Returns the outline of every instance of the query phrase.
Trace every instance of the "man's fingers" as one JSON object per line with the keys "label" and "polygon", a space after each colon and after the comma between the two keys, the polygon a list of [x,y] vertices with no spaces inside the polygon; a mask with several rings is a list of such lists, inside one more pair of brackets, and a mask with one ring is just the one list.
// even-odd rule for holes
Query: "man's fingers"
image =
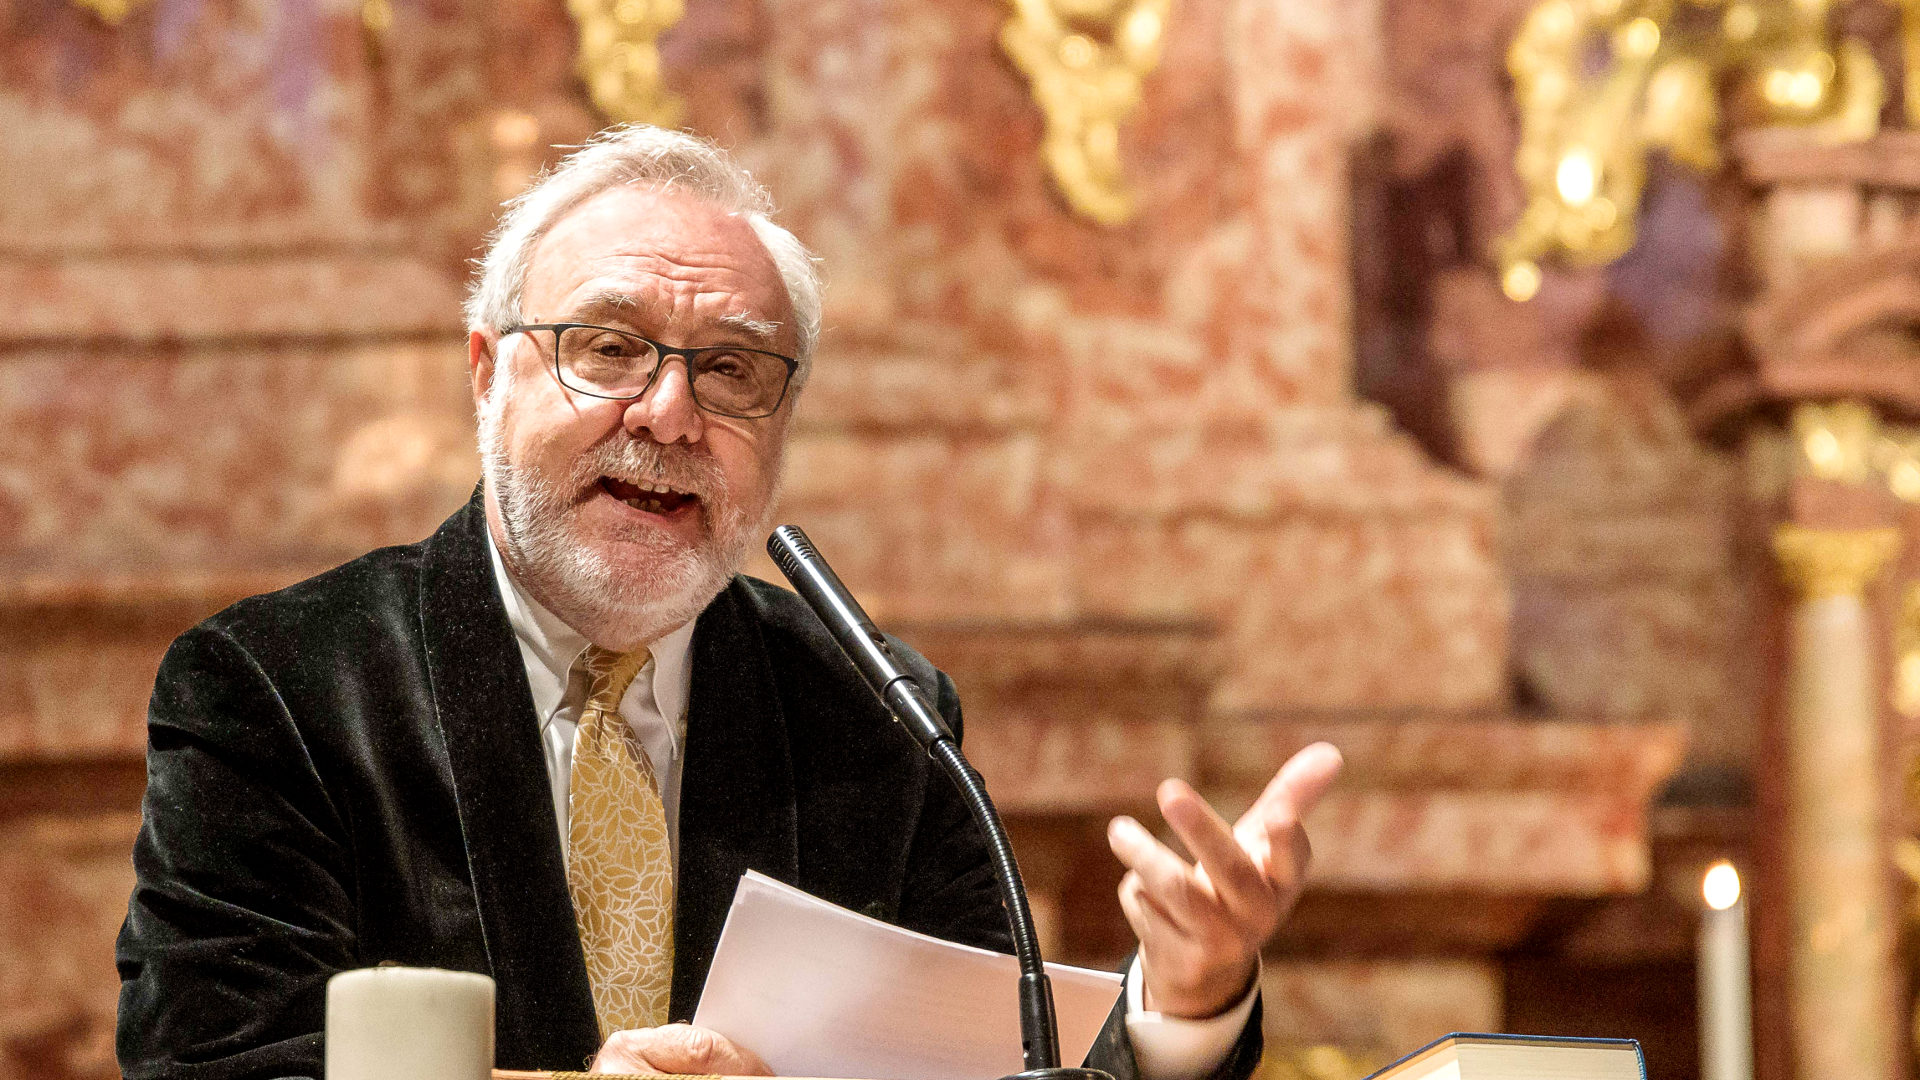
{"label": "man's fingers", "polygon": [[1301,820],[1316,805],[1341,771],[1343,760],[1340,752],[1329,743],[1319,742],[1302,749],[1285,763],[1252,806],[1237,821],[1233,830],[1236,838],[1263,875],[1284,892],[1296,891],[1305,875],[1310,849]]}
{"label": "man's fingers", "polygon": [[758,1056],[711,1030],[686,1024],[674,1024],[654,1028],[621,1030],[611,1035],[595,1059],[591,1071],[597,1073],[637,1073],[654,1072],[684,1074],[771,1075],[771,1070]]}
{"label": "man's fingers", "polygon": [[1140,961],[1149,999],[1174,1015],[1195,1018],[1216,1015],[1244,993],[1250,973],[1257,969],[1258,952],[1299,893],[1310,851],[1300,821],[1320,799],[1341,769],[1341,753],[1329,744],[1316,743],[1290,758],[1239,822],[1230,828],[1190,786],[1173,779],[1160,786],[1158,801],[1163,815],[1198,863],[1191,866],[1131,818],[1115,818],[1108,827],[1110,847],[1129,871],[1118,892],[1122,907],[1141,944]]}
{"label": "man's fingers", "polygon": [[1330,743],[1316,742],[1296,753],[1283,765],[1242,819],[1243,823],[1252,819],[1289,825],[1300,820],[1316,805],[1337,777],[1343,764],[1343,758],[1339,750]]}
{"label": "man's fingers", "polygon": [[1151,941],[1157,942],[1180,933],[1178,927],[1165,912],[1158,907],[1146,893],[1137,873],[1129,872],[1123,879],[1118,891],[1119,900],[1123,911],[1137,938],[1144,944]]}
{"label": "man's fingers", "polygon": [[1129,816],[1112,818],[1108,830],[1110,847],[1115,855],[1134,875],[1159,908],[1177,925],[1184,925],[1200,897],[1200,889],[1190,865]]}
{"label": "man's fingers", "polygon": [[774,1072],[757,1054],[721,1037],[722,1050],[709,1059],[711,1066],[707,1072],[730,1076],[771,1076]]}
{"label": "man's fingers", "polygon": [[1175,970],[1195,961],[1196,939],[1192,931],[1174,919],[1154,898],[1136,873],[1129,873],[1123,879],[1119,892],[1120,903],[1128,922],[1140,944],[1143,963],[1151,956],[1158,963],[1164,961]]}
{"label": "man's fingers", "polygon": [[1259,926],[1272,918],[1273,889],[1235,837],[1231,827],[1192,787],[1181,781],[1169,779],[1160,785],[1158,799],[1163,816],[1197,859],[1218,898],[1238,917]]}

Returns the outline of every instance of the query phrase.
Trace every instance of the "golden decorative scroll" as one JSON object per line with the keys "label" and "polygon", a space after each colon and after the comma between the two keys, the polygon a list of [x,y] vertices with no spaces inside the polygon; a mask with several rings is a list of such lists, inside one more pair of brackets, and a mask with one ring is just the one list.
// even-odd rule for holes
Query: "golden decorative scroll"
{"label": "golden decorative scroll", "polygon": [[1784,523],[1775,530],[1772,544],[1784,578],[1802,598],[1811,600],[1839,596],[1862,596],[1866,585],[1901,548],[1898,529],[1824,530]]}
{"label": "golden decorative scroll", "polygon": [[1903,89],[1904,112],[1910,126],[1920,117],[1920,3],[1915,0],[1895,0],[1901,10],[1901,32],[1900,36],[1904,70]]}
{"label": "golden decorative scroll", "polygon": [[1379,1056],[1360,1053],[1332,1044],[1269,1046],[1251,1080],[1359,1080],[1379,1070],[1388,1060]]}
{"label": "golden decorative scroll", "polygon": [[[1711,168],[1719,159],[1712,132],[1719,119],[1711,65],[1677,50],[1663,30],[1668,4],[1629,5],[1621,0],[1545,0],[1527,14],[1507,56],[1522,123],[1515,162],[1528,199],[1517,225],[1497,243],[1507,291],[1517,299],[1527,299],[1539,284],[1536,259],[1555,251],[1578,263],[1605,263],[1631,247],[1649,150],[1662,145],[1677,159]],[[1600,43],[1609,60],[1597,76],[1583,75],[1583,64]]]}
{"label": "golden decorative scroll", "polygon": [[1046,117],[1041,155],[1060,191],[1074,210],[1103,224],[1117,224],[1132,218],[1135,203],[1125,186],[1119,155],[1119,126],[1139,102],[1143,80],[1158,64],[1171,0],[1012,0],[1014,11],[998,35],[1003,50],[1029,79],[1032,93]]}
{"label": "golden decorative scroll", "polygon": [[396,15],[391,0],[362,0],[360,7],[360,18],[364,32],[377,38],[391,29]]}
{"label": "golden decorative scroll", "polygon": [[[1835,43],[1828,29],[1828,0],[1540,0],[1524,19],[1507,55],[1522,132],[1514,163],[1528,198],[1519,220],[1495,245],[1504,288],[1516,300],[1529,299],[1540,285],[1540,260],[1555,256],[1577,265],[1604,265],[1632,246],[1650,151],[1663,148],[1676,160],[1704,170],[1718,167],[1719,87],[1733,74],[1767,123],[1800,125],[1828,142],[1860,141],[1876,134],[1886,82],[1866,44],[1852,38]],[[1897,0],[1906,5],[1909,67],[1920,36],[1919,0]]]}
{"label": "golden decorative scroll", "polygon": [[91,12],[108,24],[118,26],[136,9],[145,5],[150,0],[73,0],[77,5]]}
{"label": "golden decorative scroll", "polygon": [[1895,429],[1882,434],[1875,446],[1875,465],[1885,476],[1888,488],[1901,502],[1920,503],[1920,434],[1908,429]]}
{"label": "golden decorative scroll", "polygon": [[1830,404],[1807,403],[1796,406],[1792,414],[1791,425],[1795,444],[1799,451],[1799,466],[1808,474],[1818,478],[1853,484],[1865,484],[1872,476],[1879,433],[1878,421],[1872,409],[1862,403],[1842,401]]}
{"label": "golden decorative scroll", "polygon": [[684,104],[663,86],[657,39],[684,16],[685,0],[567,0],[578,29],[580,41],[577,68],[595,105],[606,117],[617,122],[642,122],[671,128],[679,124]]}
{"label": "golden decorative scroll", "polygon": [[1830,403],[1804,403],[1795,407],[1791,422],[1794,468],[1802,475],[1849,484],[1883,482],[1890,493],[1903,502],[1920,504],[1920,429],[1883,425],[1870,406],[1858,402],[1841,401]]}

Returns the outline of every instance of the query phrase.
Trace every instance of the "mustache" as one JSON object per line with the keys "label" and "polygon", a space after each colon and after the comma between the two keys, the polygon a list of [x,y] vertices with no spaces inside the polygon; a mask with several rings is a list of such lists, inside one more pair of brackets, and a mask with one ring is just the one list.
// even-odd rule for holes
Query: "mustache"
{"label": "mustache", "polygon": [[575,461],[573,481],[576,491],[595,484],[602,475],[630,482],[646,482],[666,486],[698,496],[705,500],[725,495],[727,491],[726,477],[716,460],[676,444],[666,444],[627,437],[615,437],[599,444]]}

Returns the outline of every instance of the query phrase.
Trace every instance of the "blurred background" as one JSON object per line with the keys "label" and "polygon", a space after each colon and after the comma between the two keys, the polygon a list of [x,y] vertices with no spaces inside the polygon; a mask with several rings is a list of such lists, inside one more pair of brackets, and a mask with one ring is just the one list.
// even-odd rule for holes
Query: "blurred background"
{"label": "blurred background", "polygon": [[478,476],[459,307],[467,267],[503,198],[606,122],[650,118],[714,137],[754,169],[828,270],[826,333],[789,457],[783,517],[806,527],[875,614],[954,675],[967,700],[969,745],[1010,818],[1052,958],[1114,966],[1130,947],[1101,830],[1115,811],[1150,815],[1154,782],[1179,774],[1234,812],[1299,745],[1327,737],[1345,749],[1350,772],[1314,818],[1315,882],[1265,964],[1269,1080],[1350,1080],[1448,1030],[1637,1036],[1656,1080],[1737,1079],[1697,1035],[1703,993],[1742,1012],[1747,976],[1705,967],[1701,873],[1731,859],[1750,897],[1753,1070],[1763,1080],[1907,1076],[1912,1058],[1912,762],[1920,718],[1920,204],[1918,4],[1858,0],[259,0],[0,0],[0,916],[0,1073],[50,1080],[114,1077],[112,937],[124,912],[141,787],[145,697],[166,642],[211,611],[386,544],[420,539],[466,498]]}

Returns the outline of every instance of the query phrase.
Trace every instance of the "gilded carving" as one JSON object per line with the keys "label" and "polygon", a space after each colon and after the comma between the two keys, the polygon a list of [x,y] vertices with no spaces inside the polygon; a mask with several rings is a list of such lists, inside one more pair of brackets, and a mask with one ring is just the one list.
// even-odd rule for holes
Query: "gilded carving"
{"label": "gilded carving", "polygon": [[1861,597],[1867,584],[1900,549],[1900,536],[1897,529],[1828,530],[1785,524],[1776,528],[1772,544],[1784,578],[1803,599],[1812,600],[1841,596]]}
{"label": "gilded carving", "polygon": [[1896,0],[1901,10],[1901,45],[1904,71],[1903,88],[1904,115],[1910,118],[1920,117],[1920,3],[1915,0]]}
{"label": "gilded carving", "polygon": [[1314,1045],[1269,1046],[1252,1080],[1359,1080],[1377,1071],[1387,1062],[1379,1056],[1356,1052],[1333,1044],[1312,1044]]}
{"label": "gilded carving", "polygon": [[1873,410],[1862,403],[1842,401],[1830,404],[1805,403],[1795,407],[1791,421],[1794,440],[1799,452],[1798,466],[1808,474],[1821,479],[1861,485],[1870,479],[1874,470],[1879,427]]}
{"label": "gilded carving", "polygon": [[1875,467],[1884,474],[1888,488],[1901,502],[1920,503],[1920,433],[1908,428],[1886,430],[1875,443]]}
{"label": "gilded carving", "polygon": [[77,5],[91,12],[110,25],[119,25],[136,9],[145,5],[150,0],[73,0]]}
{"label": "gilded carving", "polygon": [[1920,429],[1883,425],[1870,406],[1858,402],[1842,401],[1824,404],[1804,403],[1795,407],[1791,422],[1792,467],[1797,474],[1848,484],[1883,482],[1890,493],[1903,502],[1920,504]]}
{"label": "gilded carving", "polygon": [[1134,202],[1125,185],[1119,154],[1119,127],[1139,102],[1143,80],[1159,63],[1164,30],[1172,0],[1013,0],[1014,13],[999,32],[1002,49],[1029,79],[1032,93],[1046,118],[1041,156],[1058,188],[1075,211],[1104,224],[1122,223],[1134,215]]}
{"label": "gilded carving", "polygon": [[684,16],[685,0],[567,0],[580,34],[577,68],[596,107],[609,119],[619,122],[641,122],[670,127],[679,125],[684,104],[663,86],[657,39]]}
{"label": "gilded carving", "polygon": [[[1828,0],[1540,0],[1523,20],[1507,54],[1522,129],[1515,165],[1528,199],[1517,224],[1495,245],[1504,287],[1515,300],[1529,299],[1540,285],[1539,260],[1554,256],[1578,265],[1601,265],[1622,255],[1633,244],[1649,153],[1657,148],[1698,169],[1718,167],[1719,90],[1733,75],[1766,123],[1801,125],[1829,142],[1860,141],[1877,133],[1886,81],[1866,44],[1854,39],[1835,41],[1828,28]],[[1907,4],[1907,42],[1920,40],[1911,0]]]}

